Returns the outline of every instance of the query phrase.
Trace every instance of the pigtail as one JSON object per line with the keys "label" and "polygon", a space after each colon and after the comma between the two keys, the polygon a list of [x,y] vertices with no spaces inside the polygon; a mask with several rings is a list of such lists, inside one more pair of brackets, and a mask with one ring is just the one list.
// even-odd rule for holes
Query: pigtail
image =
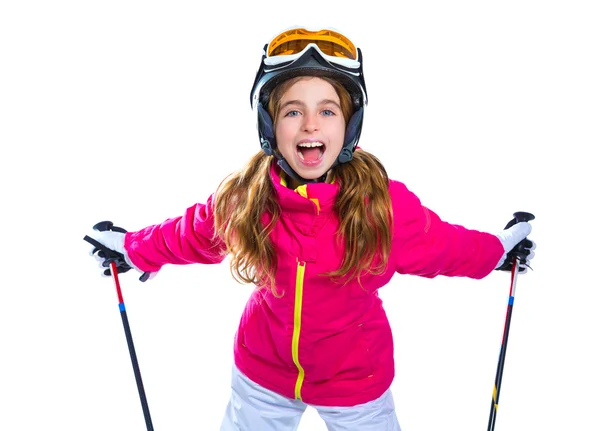
{"label": "pigtail", "polygon": [[391,199],[389,193],[389,179],[383,164],[372,154],[363,150],[356,150],[350,162],[336,166],[333,170],[336,179],[340,181],[340,191],[336,201],[336,211],[340,218],[340,223],[338,235],[345,247],[345,252],[341,267],[336,271],[325,274],[336,281],[345,283],[354,278],[358,279],[359,284],[361,275],[369,274],[378,275],[384,272],[390,255],[393,219]]}
{"label": "pigtail", "polygon": [[215,194],[213,210],[215,219],[215,232],[226,244],[226,253],[231,255],[230,266],[231,275],[239,282],[255,284],[259,287],[270,287],[275,295],[275,275],[277,264],[274,248],[268,237],[280,215],[280,208],[275,199],[275,192],[269,172],[273,157],[265,155],[262,151],[252,157],[250,161],[240,170],[227,177],[219,186]]}

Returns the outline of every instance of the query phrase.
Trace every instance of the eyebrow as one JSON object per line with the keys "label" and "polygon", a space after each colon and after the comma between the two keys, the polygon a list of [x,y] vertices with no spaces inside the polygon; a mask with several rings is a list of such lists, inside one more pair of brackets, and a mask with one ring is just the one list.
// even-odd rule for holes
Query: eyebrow
{"label": "eyebrow", "polygon": [[[290,105],[294,105],[305,106],[307,105],[303,102],[299,100],[291,100],[284,103],[280,106],[280,110],[281,110]],[[332,104],[336,106],[337,108],[341,109],[341,106],[335,101],[331,99],[322,99],[316,104],[321,105]]]}

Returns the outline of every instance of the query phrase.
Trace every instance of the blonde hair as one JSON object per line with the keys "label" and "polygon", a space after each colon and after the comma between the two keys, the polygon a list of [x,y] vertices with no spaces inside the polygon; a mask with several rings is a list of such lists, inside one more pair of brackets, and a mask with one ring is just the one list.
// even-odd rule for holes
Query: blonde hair
{"label": "blonde hair", "polygon": [[[256,284],[258,288],[270,288],[275,296],[282,296],[275,286],[275,276],[277,269],[277,256],[269,236],[280,216],[281,210],[275,196],[275,190],[269,173],[273,158],[260,151],[252,157],[244,167],[223,180],[217,189],[213,203],[215,222],[215,235],[223,239],[226,245],[226,252],[231,255],[230,270],[234,278],[240,282]],[[340,225],[337,232],[339,240],[344,242],[345,250],[341,266],[338,270],[323,275],[328,276],[335,282],[345,283],[355,278],[360,282],[360,276],[367,274],[379,275],[385,271],[391,248],[392,216],[391,200],[389,194],[387,173],[381,162],[373,155],[363,150],[356,150],[351,161],[331,168],[335,178],[341,184],[335,204],[335,210],[340,220]],[[282,95],[302,76],[283,82],[272,91],[267,108],[272,119],[276,119]],[[339,95],[344,117],[347,123],[353,112],[351,97],[341,84],[331,78],[321,78],[330,83]]]}

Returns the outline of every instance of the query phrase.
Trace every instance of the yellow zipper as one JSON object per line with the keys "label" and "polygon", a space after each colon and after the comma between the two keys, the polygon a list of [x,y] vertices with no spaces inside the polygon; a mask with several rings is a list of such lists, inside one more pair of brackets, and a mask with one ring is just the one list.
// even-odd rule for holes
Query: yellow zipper
{"label": "yellow zipper", "polygon": [[297,268],[296,281],[295,303],[294,312],[294,328],[292,342],[292,354],[293,360],[298,369],[298,376],[295,387],[295,398],[301,400],[301,389],[304,378],[304,370],[299,361],[298,355],[299,347],[299,342],[301,326],[302,304],[303,288],[303,284],[306,262],[298,262]]}

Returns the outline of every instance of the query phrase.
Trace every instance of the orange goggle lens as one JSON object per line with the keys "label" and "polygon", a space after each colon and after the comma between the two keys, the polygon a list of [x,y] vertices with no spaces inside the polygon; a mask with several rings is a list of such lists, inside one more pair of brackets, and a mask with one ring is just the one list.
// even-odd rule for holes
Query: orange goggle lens
{"label": "orange goggle lens", "polygon": [[309,44],[314,43],[325,54],[330,56],[357,60],[358,56],[356,47],[350,40],[343,35],[337,32],[329,30],[311,31],[304,29],[294,29],[283,32],[272,40],[269,45],[267,51],[267,56],[271,57],[283,55],[291,55],[299,53]]}

